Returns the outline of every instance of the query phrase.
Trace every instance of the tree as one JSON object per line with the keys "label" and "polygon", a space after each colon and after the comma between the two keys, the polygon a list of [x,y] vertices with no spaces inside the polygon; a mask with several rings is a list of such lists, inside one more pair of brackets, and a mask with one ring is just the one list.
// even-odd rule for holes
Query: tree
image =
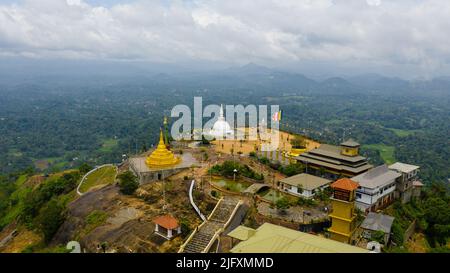
{"label": "tree", "polygon": [[288,209],[290,207],[290,203],[288,199],[285,197],[281,197],[283,198],[278,199],[275,204],[276,207],[279,212],[284,213],[286,209]]}
{"label": "tree", "polygon": [[119,180],[119,184],[120,190],[123,194],[132,195],[139,186],[139,182],[137,181],[137,177],[130,171],[126,171],[118,176]]}
{"label": "tree", "polygon": [[280,171],[284,174],[288,176],[291,176],[302,173],[304,172],[304,168],[303,164],[299,163],[296,163],[292,164],[292,163],[284,167],[280,168]]}
{"label": "tree", "polygon": [[301,149],[306,147],[306,143],[305,138],[299,135],[295,135],[295,137],[291,140],[291,144],[293,148],[296,148]]}
{"label": "tree", "polygon": [[61,225],[65,221],[64,209],[55,199],[51,199],[46,205],[42,207],[36,220],[37,226],[39,230],[43,233],[45,242],[49,242],[57,231]]}
{"label": "tree", "polygon": [[447,202],[442,199],[438,197],[433,197],[425,200],[423,208],[424,208],[424,217],[428,224],[427,230],[425,231],[431,240],[430,239],[430,244],[434,247],[436,242],[441,245],[445,245],[447,239],[450,235],[450,208]]}
{"label": "tree", "polygon": [[92,166],[88,165],[90,164],[84,163],[81,165],[80,165],[78,169],[81,174],[83,175],[87,173],[88,172],[93,169]]}

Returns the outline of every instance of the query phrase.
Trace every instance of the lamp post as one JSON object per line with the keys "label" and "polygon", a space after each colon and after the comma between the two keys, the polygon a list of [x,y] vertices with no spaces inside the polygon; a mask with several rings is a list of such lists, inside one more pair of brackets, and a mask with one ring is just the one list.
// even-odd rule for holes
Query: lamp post
{"label": "lamp post", "polygon": [[233,171],[233,177],[234,183],[236,179],[236,175],[238,171],[239,170],[235,169]]}

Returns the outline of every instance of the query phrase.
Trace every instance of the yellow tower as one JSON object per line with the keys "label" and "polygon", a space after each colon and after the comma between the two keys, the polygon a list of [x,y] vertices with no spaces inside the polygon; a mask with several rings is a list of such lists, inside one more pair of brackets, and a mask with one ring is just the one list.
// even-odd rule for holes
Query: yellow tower
{"label": "yellow tower", "polygon": [[146,162],[147,166],[153,168],[168,167],[176,165],[182,160],[174,155],[170,150],[168,150],[164,142],[162,129],[160,129],[160,136],[159,143],[156,149],[147,157]]}
{"label": "yellow tower", "polygon": [[354,157],[359,155],[359,150],[360,144],[351,139],[342,143],[341,144],[341,154],[348,156]]}
{"label": "yellow tower", "polygon": [[358,183],[346,178],[335,181],[331,186],[333,190],[333,198],[331,199],[332,205],[332,213],[329,215],[332,221],[332,226],[328,230],[331,235],[331,239],[346,243],[350,243],[354,232],[356,228],[355,197],[355,192],[359,185]]}

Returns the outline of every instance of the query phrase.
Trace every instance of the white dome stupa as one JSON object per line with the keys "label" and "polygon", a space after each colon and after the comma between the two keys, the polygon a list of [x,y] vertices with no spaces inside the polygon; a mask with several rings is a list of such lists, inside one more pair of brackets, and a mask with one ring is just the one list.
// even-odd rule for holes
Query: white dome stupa
{"label": "white dome stupa", "polygon": [[221,105],[219,118],[218,119],[214,124],[212,129],[210,130],[208,134],[212,137],[216,139],[222,139],[229,138],[234,135],[234,133],[231,127],[227,121],[225,120],[224,115],[223,106]]}

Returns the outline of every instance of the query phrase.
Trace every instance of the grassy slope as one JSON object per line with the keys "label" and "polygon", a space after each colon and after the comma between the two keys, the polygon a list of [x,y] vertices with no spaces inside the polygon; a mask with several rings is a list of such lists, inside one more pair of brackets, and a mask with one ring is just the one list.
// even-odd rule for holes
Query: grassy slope
{"label": "grassy slope", "polygon": [[415,133],[416,132],[418,132],[418,130],[407,130],[391,128],[385,128],[393,132],[399,137],[406,137]]}
{"label": "grassy slope", "polygon": [[113,183],[116,175],[116,168],[111,166],[107,166],[95,171],[89,175],[83,183],[80,188],[80,192],[85,192],[89,190],[91,188],[100,185],[110,184]]}
{"label": "grassy slope", "polygon": [[102,147],[100,149],[101,152],[111,152],[113,148],[115,148],[118,144],[118,140],[116,139],[105,139],[103,142]]}
{"label": "grassy slope", "polygon": [[381,157],[385,163],[390,164],[394,163],[396,160],[394,154],[395,148],[394,146],[390,146],[383,144],[372,144],[368,145],[363,145],[364,148],[374,150],[378,150],[380,153]]}
{"label": "grassy slope", "polygon": [[17,190],[12,193],[10,198],[16,200],[16,204],[10,207],[7,212],[0,220],[0,227],[6,225],[16,219],[22,210],[23,206],[23,200],[29,191],[33,190],[31,188],[23,186],[27,179],[27,175],[21,175],[16,181]]}

